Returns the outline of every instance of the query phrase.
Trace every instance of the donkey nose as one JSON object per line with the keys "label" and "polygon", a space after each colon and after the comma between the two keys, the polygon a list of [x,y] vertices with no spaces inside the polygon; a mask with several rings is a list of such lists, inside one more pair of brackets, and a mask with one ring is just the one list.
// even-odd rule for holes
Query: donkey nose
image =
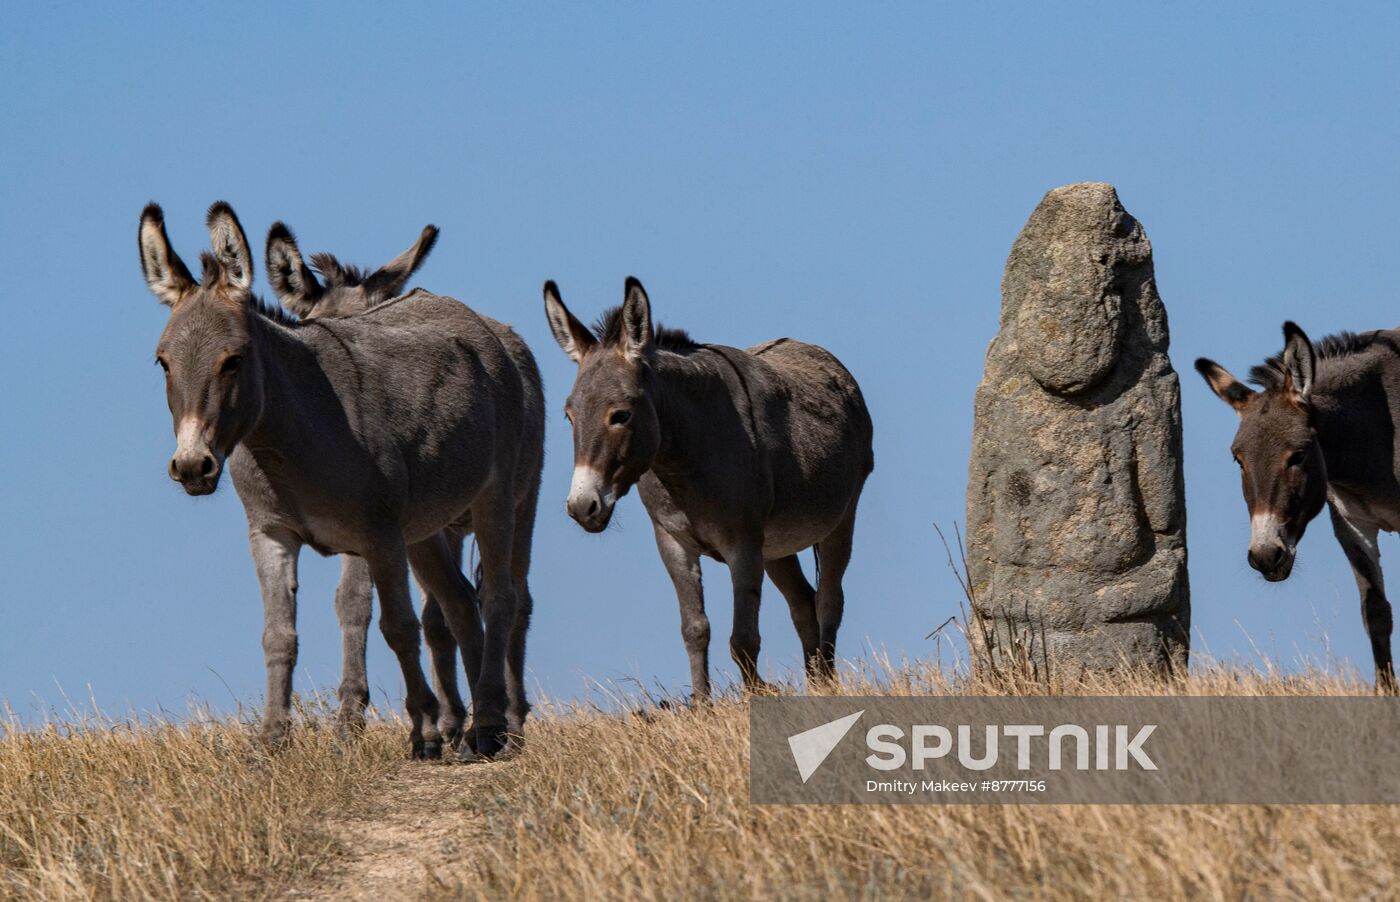
{"label": "donkey nose", "polygon": [[610,519],[615,498],[603,479],[594,468],[586,465],[576,466],[570,492],[566,502],[566,509],[570,517],[589,532],[599,532],[606,528]]}
{"label": "donkey nose", "polygon": [[183,483],[193,480],[207,480],[216,474],[218,466],[217,461],[212,454],[207,451],[179,452],[172,458],[169,465],[169,474],[173,480]]}
{"label": "donkey nose", "polygon": [[588,493],[583,495],[571,496],[567,502],[568,514],[580,524],[587,524],[595,519],[601,508],[600,499],[596,493]]}
{"label": "donkey nose", "polygon": [[1263,573],[1270,573],[1276,571],[1283,561],[1284,549],[1281,545],[1271,543],[1260,546],[1251,546],[1248,552],[1248,561],[1253,568]]}

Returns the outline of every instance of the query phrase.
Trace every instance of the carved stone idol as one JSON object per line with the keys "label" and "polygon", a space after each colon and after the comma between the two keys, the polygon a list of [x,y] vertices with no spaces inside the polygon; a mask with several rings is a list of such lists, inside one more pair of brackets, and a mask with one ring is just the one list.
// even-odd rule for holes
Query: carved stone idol
{"label": "carved stone idol", "polygon": [[1184,667],[1188,655],[1189,611],[1179,384],[1168,357],[1168,320],[1155,284],[1151,247],[1140,223],[1124,210],[1112,185],[1086,182],[1051,190],[1036,208],[1012,248],[1003,277],[1000,328],[987,353],[984,376],[977,390],[967,499],[968,563],[975,608],[998,656],[1015,647],[1054,668],[1148,666],[1161,671]]}

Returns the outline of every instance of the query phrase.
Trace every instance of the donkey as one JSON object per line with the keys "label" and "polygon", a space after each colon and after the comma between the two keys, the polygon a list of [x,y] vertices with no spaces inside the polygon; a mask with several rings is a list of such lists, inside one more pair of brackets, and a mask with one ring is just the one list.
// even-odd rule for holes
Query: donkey
{"label": "donkey", "polygon": [[1396,686],[1391,651],[1392,611],[1384,590],[1377,539],[1379,530],[1400,531],[1400,461],[1395,439],[1400,430],[1400,331],[1375,331],[1358,335],[1343,333],[1323,339],[1316,347],[1295,323],[1284,322],[1284,351],[1250,370],[1250,378],[1262,391],[1251,390],[1211,359],[1197,359],[1196,367],[1215,394],[1237,411],[1241,421],[1230,450],[1240,469],[1244,497],[1252,520],[1248,563],[1272,583],[1288,579],[1306,526],[1327,505],[1334,531],[1351,564],[1360,594],[1363,621],[1371,643],[1378,690],[1393,694]]}
{"label": "donkey", "polygon": [[[565,306],[553,281],[544,285],[545,312],[553,334],[565,353],[578,364],[578,375],[564,410],[573,427],[575,466],[566,510],[585,530],[597,533],[608,527],[616,502],[635,484],[653,524],[658,551],[676,589],[695,700],[709,699],[708,647],[711,630],[704,609],[699,558],[705,555],[729,565],[735,612],[729,649],[750,692],[767,687],[758,674],[760,590],[765,571],[786,598],[801,644],[809,679],[832,677],[837,633],[844,607],[842,579],[850,558],[858,498],[873,467],[872,423],[856,380],[831,353],[817,346],[782,337],[745,350],[695,342],[683,331],[653,327],[648,296],[638,280],[627,278],[623,305],[608,311],[590,333]],[[819,566],[816,590],[805,578],[797,554],[814,545]]]}
{"label": "donkey", "polygon": [[[419,631],[408,588],[409,567],[436,598],[459,645],[482,651],[473,718],[477,750],[488,758],[507,747],[505,647],[518,608],[512,570],[519,459],[525,432],[525,378],[485,320],[457,301],[418,290],[348,319],[301,323],[266,307],[252,294],[253,264],[245,234],[231,207],[217,201],[207,215],[213,253],[202,254],[202,275],[197,281],[169,244],[161,208],[152,203],[142,212],[138,236],[143,273],[153,294],[172,311],[156,349],[177,439],[168,474],[192,496],[214,492],[226,464],[245,510],[265,611],[264,649],[269,683],[262,736],[275,745],[288,734],[292,672],[297,652],[295,625],[296,565],[303,544],[323,554],[350,553],[365,559],[381,599],[381,631],[398,658],[405,681],[412,753],[421,758],[440,757],[439,705],[421,669]],[[481,548],[483,575],[479,592],[486,628],[474,615],[475,596],[462,576],[444,530],[474,528]]]}
{"label": "donkey", "polygon": [[[340,263],[331,253],[312,254],[312,267],[305,265],[293,232],[279,221],[268,232],[265,257],[269,281],[280,302],[305,322],[355,316],[398,295],[432,250],[439,234],[436,226],[426,226],[413,246],[373,273]],[[544,424],[542,383],[533,355],[512,328],[483,315],[482,319],[501,342],[524,381],[525,429],[517,463],[517,498],[511,572],[516,591],[517,613],[507,646],[508,705],[507,726],[511,736],[521,736],[529,707],[523,680],[525,640],[533,604],[527,581],[543,455]],[[340,694],[342,727],[353,728],[361,724],[369,693],[365,669],[365,643],[372,612],[372,580],[367,562],[357,556],[344,555],[335,600],[342,633],[343,673]],[[425,589],[422,624],[431,659],[436,695],[444,707],[437,726],[449,744],[461,739],[466,710],[456,683],[457,646],[437,600]],[[455,527],[448,530],[448,540],[460,567],[464,533]],[[464,660],[472,692],[481,666],[478,649],[474,660]],[[317,269],[326,283],[317,280]]]}

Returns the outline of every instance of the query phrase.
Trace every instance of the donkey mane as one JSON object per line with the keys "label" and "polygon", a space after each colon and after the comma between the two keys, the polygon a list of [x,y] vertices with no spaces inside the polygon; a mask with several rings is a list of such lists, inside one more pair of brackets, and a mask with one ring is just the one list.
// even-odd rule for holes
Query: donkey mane
{"label": "donkey mane", "polygon": [[264,318],[283,326],[296,326],[301,324],[301,320],[279,305],[270,304],[259,296],[249,293],[249,308]]}
{"label": "donkey mane", "polygon": [[[622,305],[611,308],[604,312],[592,328],[600,343],[606,346],[614,346],[622,341],[623,334]],[[704,346],[691,338],[687,331],[663,326],[658,324],[654,331],[654,342],[658,348],[679,352],[698,350]]]}
{"label": "donkey mane", "polygon": [[[1380,336],[1380,332],[1370,332],[1358,334],[1346,330],[1335,335],[1325,337],[1313,345],[1316,359],[1336,359],[1343,358],[1365,351],[1376,343]],[[1286,371],[1283,364],[1283,351],[1266,359],[1262,364],[1252,367],[1249,373],[1249,381],[1267,390],[1281,387],[1285,380]]]}
{"label": "donkey mane", "polygon": [[310,258],[312,267],[323,279],[329,287],[355,287],[361,285],[373,274],[374,270],[349,264],[343,264],[331,253],[313,253]]}

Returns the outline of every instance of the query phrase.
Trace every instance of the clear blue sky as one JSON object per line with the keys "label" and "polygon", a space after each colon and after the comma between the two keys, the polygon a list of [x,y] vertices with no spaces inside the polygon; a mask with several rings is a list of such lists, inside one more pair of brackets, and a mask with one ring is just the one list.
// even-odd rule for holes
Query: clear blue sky
{"label": "clear blue sky", "polygon": [[[962,523],[973,392],[997,321],[1001,269],[1014,237],[1046,189],[1081,180],[1109,180],[1151,237],[1183,389],[1195,648],[1221,657],[1342,658],[1370,667],[1352,576],[1323,519],[1307,535],[1291,580],[1268,586],[1246,565],[1247,519],[1227,447],[1236,420],[1190,369],[1200,353],[1240,370],[1278,348],[1285,317],[1317,334],[1400,322],[1395,266],[1400,236],[1400,5],[976,4],[513,5],[483,12],[276,4],[65,5],[16,2],[0,11],[1,264],[8,286],[2,349],[0,695],[27,714],[89,692],[108,710],[257,700],[262,690],[261,609],[240,503],[227,483],[211,499],[189,499],[164,473],[174,442],[153,349],[167,316],[142,283],[134,238],[142,204],[162,202],[176,247],[190,261],[207,245],[202,213],[213,199],[231,200],[258,248],[275,218],[291,223],[307,251],[330,250],[360,264],[385,262],[433,221],[443,234],[418,283],[517,325],[540,359],[549,398],[548,454],[532,581],[538,606],[528,654],[532,682],[559,697],[579,696],[595,680],[633,677],[675,688],[688,682],[675,602],[635,492],[604,536],[586,535],[562,513],[572,457],[562,406],[574,368],[551,340],[541,308],[540,283],[553,277],[580,315],[619,302],[625,275],[643,278],[660,320],[737,347],[786,334],[829,346],[861,380],[875,420],[877,467],[862,504],[840,652],[882,645],[898,656],[929,654],[928,632],[957,610],[958,594],[932,527]],[[307,550],[302,556],[298,688],[338,681],[338,641],[331,600],[338,565]],[[783,601],[765,588],[764,656],[777,668],[795,665],[799,650]],[[715,658],[729,674],[727,574],[707,563]],[[376,701],[399,695],[399,673],[376,630],[370,640]]]}

